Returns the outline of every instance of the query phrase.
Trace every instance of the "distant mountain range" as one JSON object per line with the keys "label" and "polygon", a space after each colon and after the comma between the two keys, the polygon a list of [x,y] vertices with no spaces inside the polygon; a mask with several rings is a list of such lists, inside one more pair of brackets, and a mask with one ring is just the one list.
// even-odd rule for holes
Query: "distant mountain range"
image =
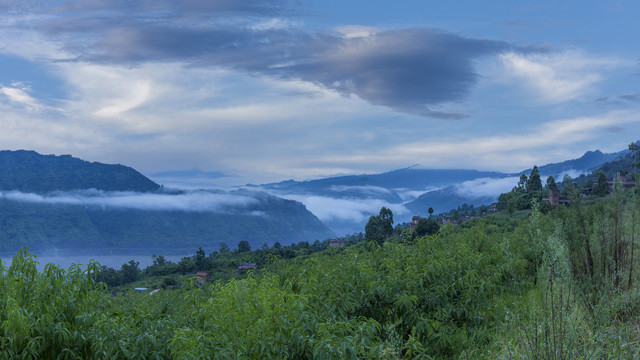
{"label": "distant mountain range", "polygon": [[258,190],[217,191],[169,191],[129,167],[84,161],[70,156],[41,155],[33,151],[0,151],[0,253],[13,252],[25,244],[38,251],[81,252],[94,254],[138,252],[168,254],[183,251],[191,252],[200,246],[211,251],[224,243],[233,248],[241,240],[248,240],[254,249],[265,244],[271,246],[277,241],[286,244],[302,241],[324,240],[335,235],[300,202],[280,198]]}
{"label": "distant mountain range", "polygon": [[[430,206],[438,213],[445,212],[464,204],[483,205],[496,201],[499,194],[508,191],[517,184],[520,173],[529,174],[530,169],[515,173],[507,173],[467,170],[422,169],[414,166],[384,173],[333,177],[307,181],[288,181],[258,185],[248,185],[236,191],[206,190],[168,190],[130,167],[89,162],[69,156],[41,155],[33,151],[0,151],[0,253],[12,252],[24,244],[41,251],[53,250],[65,252],[104,253],[154,252],[168,254],[183,250],[190,252],[197,247],[213,250],[223,243],[233,247],[241,240],[248,240],[253,248],[280,242],[286,244],[302,241],[311,241],[363,231],[365,222],[383,206],[393,209],[395,223],[408,222],[413,214],[424,214]],[[581,158],[539,166],[544,181],[549,174],[561,181],[563,173],[588,174],[601,167],[609,174],[629,166],[628,150],[607,154],[597,150],[587,152]],[[205,172],[195,168],[190,170],[156,173],[154,178],[195,179],[215,179],[228,176],[219,172]],[[579,176],[589,182],[592,176]]]}
{"label": "distant mountain range", "polygon": [[[267,191],[275,195],[297,200],[302,202],[330,228],[339,235],[362,231],[369,217],[376,214],[382,205],[393,209],[395,223],[407,221],[415,214],[426,214],[429,207],[433,208],[436,213],[446,212],[466,203],[475,206],[495,202],[501,193],[509,191],[517,184],[520,173],[530,174],[531,168],[517,173],[486,172],[471,170],[453,170],[421,169],[416,166],[379,174],[343,176],[306,181],[287,180],[282,182],[248,186]],[[569,173],[573,176],[584,173],[589,173],[606,163],[623,158],[629,154],[628,150],[607,154],[598,150],[586,152],[581,158],[539,166],[538,168],[545,181],[550,174],[560,182],[564,173]]]}
{"label": "distant mountain range", "polygon": [[[577,172],[588,173],[602,166],[604,163],[613,161],[625,157],[630,154],[630,150],[624,150],[614,153],[605,154],[598,150],[593,151],[588,151],[581,157],[577,159],[569,160],[558,163],[553,163],[537,167],[542,175],[551,175],[561,180],[561,174],[568,172]],[[520,173],[530,174],[531,169],[528,169]]]}

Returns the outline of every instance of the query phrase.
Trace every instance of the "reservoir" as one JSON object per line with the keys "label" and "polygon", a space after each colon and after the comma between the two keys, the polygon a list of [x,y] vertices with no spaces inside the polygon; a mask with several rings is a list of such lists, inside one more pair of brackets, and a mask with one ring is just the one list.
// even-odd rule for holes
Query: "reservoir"
{"label": "reservoir", "polygon": [[[139,262],[139,267],[142,271],[148,266],[153,264],[152,254],[147,255],[97,255],[93,256],[87,255],[74,255],[52,256],[37,256],[38,263],[37,267],[38,271],[43,271],[47,263],[52,263],[66,270],[73,264],[79,264],[86,265],[92,260],[96,261],[102,266],[110,267],[119,270],[123,264],[127,263],[132,260]],[[182,257],[194,255],[192,254],[186,254],[182,255],[163,255],[166,260],[171,262],[178,263]],[[11,263],[12,259],[15,254],[2,254],[0,259],[5,267],[9,267]]]}

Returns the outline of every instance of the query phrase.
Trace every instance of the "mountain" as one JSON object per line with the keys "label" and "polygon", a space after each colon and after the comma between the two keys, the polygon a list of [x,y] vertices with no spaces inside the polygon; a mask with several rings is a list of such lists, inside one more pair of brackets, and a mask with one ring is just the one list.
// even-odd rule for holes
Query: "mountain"
{"label": "mountain", "polygon": [[637,170],[633,165],[634,161],[631,151],[626,151],[626,154],[622,157],[616,159],[605,163],[601,166],[595,169],[590,173],[585,173],[573,179],[576,183],[583,185],[596,182],[600,171],[604,172],[608,178],[615,178],[618,174],[625,175],[630,173],[635,174]]}
{"label": "mountain", "polygon": [[132,168],[121,165],[112,165],[95,162],[89,162],[67,155],[58,156],[52,155],[41,155],[34,151],[18,150],[20,151],[0,151],[0,190],[15,190],[24,192],[43,193],[55,191],[64,191],[93,188],[108,191],[130,191],[147,192],[159,190],[160,186]]}
{"label": "mountain", "polygon": [[[250,186],[264,190],[276,195],[302,202],[332,230],[338,235],[344,235],[362,231],[370,216],[378,213],[382,206],[390,207],[394,213],[394,219],[397,224],[411,220],[413,209],[408,209],[404,204],[429,191],[434,191],[453,184],[459,184],[478,179],[492,178],[501,179],[513,175],[496,172],[458,169],[421,169],[414,166],[379,174],[342,176],[306,181],[289,180],[277,183]],[[457,200],[430,204],[435,208],[444,209],[450,204],[477,203],[462,195],[466,192],[460,192]],[[421,209],[422,214],[427,210]]]}
{"label": "mountain", "polygon": [[215,179],[230,176],[220,172],[216,171],[210,172],[203,171],[196,167],[188,170],[167,171],[161,172],[157,172],[150,175],[151,177],[158,178],[184,178],[188,179],[197,178],[202,178]]}
{"label": "mountain", "polygon": [[261,191],[250,190],[222,191],[218,190],[198,191],[167,190],[129,167],[89,162],[68,156],[40,155],[32,151],[1,151],[0,156],[0,253],[12,253],[25,244],[34,250],[73,253],[81,252],[94,254],[142,252],[167,254],[182,251],[190,252],[200,247],[213,251],[223,242],[233,248],[241,240],[248,240],[253,248],[261,247],[265,243],[272,245],[276,242],[287,244],[303,241],[324,240],[335,235],[300,202],[280,198]]}
{"label": "mountain", "polygon": [[[512,174],[496,172],[456,169],[452,170],[434,169],[422,169],[415,166],[378,174],[342,176],[306,181],[287,180],[282,182],[259,185],[249,185],[289,199],[294,199],[302,202],[331,229],[339,235],[343,235],[362,231],[369,217],[378,213],[382,205],[393,209],[395,223],[408,222],[415,214],[425,214],[429,207],[433,207],[436,213],[446,212],[464,204],[475,205],[485,205],[497,201],[499,194],[510,191],[517,184],[519,175],[523,173],[528,175],[531,169]],[[608,162],[613,162],[628,155],[628,150],[609,154],[596,150],[587,152],[580,158],[539,166],[540,173],[545,176],[552,175],[560,182],[564,173],[588,173]]]}
{"label": "mountain", "polygon": [[424,193],[414,200],[403,205],[413,214],[417,214],[426,215],[429,207],[433,207],[435,214],[446,212],[456,208],[461,205],[465,204],[477,206],[489,204],[497,200],[497,196],[490,195],[478,196],[464,195],[460,193],[459,189],[455,184],[444,188]]}
{"label": "mountain", "polygon": [[[599,150],[587,151],[582,157],[557,163],[548,164],[538,167],[541,174],[554,176],[556,180],[561,179],[561,174],[568,172],[573,172],[588,173],[604,164],[627,156],[631,152],[628,150],[624,150],[614,153],[603,153]],[[528,169],[520,173],[530,174],[531,169]]]}
{"label": "mountain", "polygon": [[253,248],[259,248],[265,243],[271,246],[277,241],[287,244],[303,241],[323,240],[335,235],[299,202],[283,199],[261,192],[240,190],[232,192],[188,192],[177,194],[136,194],[126,197],[107,194],[99,196],[59,193],[39,199],[30,198],[21,200],[13,193],[0,197],[0,253],[13,252],[26,244],[36,251],[81,252],[94,254],[139,252],[168,254],[183,251],[191,251],[200,247],[210,250],[217,249],[221,242],[234,248],[240,240],[247,240]]}
{"label": "mountain", "polygon": [[303,193],[344,197],[378,197],[370,190],[376,188],[390,190],[394,200],[399,199],[393,194],[398,194],[404,191],[416,191],[439,187],[478,178],[491,177],[503,177],[507,175],[503,173],[460,169],[420,169],[414,166],[383,173],[342,176],[300,182],[292,180],[274,183],[259,185],[260,188],[275,190],[279,193]]}

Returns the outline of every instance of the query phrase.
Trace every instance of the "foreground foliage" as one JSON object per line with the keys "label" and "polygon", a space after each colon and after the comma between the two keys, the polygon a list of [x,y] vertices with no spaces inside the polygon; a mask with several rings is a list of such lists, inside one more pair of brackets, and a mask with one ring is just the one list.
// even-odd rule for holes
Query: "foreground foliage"
{"label": "foreground foliage", "polygon": [[98,264],[64,270],[50,265],[40,274],[35,269],[35,257],[23,249],[16,256],[8,269],[0,265],[0,358],[137,359],[363,359],[498,358],[511,359],[632,358],[640,356],[637,333],[640,315],[636,241],[638,225],[638,205],[635,196],[619,191],[592,204],[577,202],[569,208],[555,208],[545,215],[535,209],[528,220],[485,218],[464,227],[443,227],[437,234],[416,239],[401,237],[359,244],[345,249],[333,249],[289,260],[272,255],[264,271],[198,288],[191,280],[184,289],[161,291],[153,295],[129,293],[111,298],[103,284],[95,282]]}

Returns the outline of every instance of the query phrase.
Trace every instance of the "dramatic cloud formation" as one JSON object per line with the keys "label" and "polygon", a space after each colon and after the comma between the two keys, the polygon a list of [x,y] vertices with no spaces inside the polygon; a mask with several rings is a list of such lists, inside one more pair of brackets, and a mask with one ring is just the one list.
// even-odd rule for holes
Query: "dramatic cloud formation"
{"label": "dramatic cloud formation", "polygon": [[[595,3],[583,6],[543,4],[529,0],[515,4],[464,2],[432,4],[416,1],[407,2],[248,0],[159,0],[155,1],[0,0],[0,141],[5,149],[33,149],[43,153],[71,154],[88,160],[131,165],[147,174],[195,167],[238,176],[200,183],[237,185],[293,179],[302,180],[332,175],[383,172],[417,163],[433,168],[471,168],[508,171],[579,156],[587,150],[620,151],[640,132],[637,78],[638,47],[633,37],[639,5],[629,1]],[[594,13],[608,26],[594,27]]]}
{"label": "dramatic cloud formation", "polygon": [[[62,48],[67,55],[51,60],[81,62],[135,65],[140,63],[176,61],[199,67],[220,67],[284,79],[299,79],[317,84],[345,95],[355,95],[371,103],[422,116],[446,119],[459,119],[464,115],[433,110],[429,106],[463,99],[478,79],[472,63],[480,57],[499,53],[513,47],[504,42],[466,38],[439,30],[422,28],[341,33],[328,31],[311,33],[289,25],[286,21],[256,22],[256,18],[287,14],[282,3],[243,1],[236,3],[228,1],[213,5],[191,0],[179,6],[173,2],[131,3],[92,2],[88,5],[82,2],[69,1],[57,7],[45,8],[35,20],[41,33],[53,38],[65,37]],[[102,109],[97,115],[117,115],[141,103],[149,92],[149,84],[134,84],[122,97],[128,101]],[[99,16],[106,11],[119,15],[107,17]]]}

